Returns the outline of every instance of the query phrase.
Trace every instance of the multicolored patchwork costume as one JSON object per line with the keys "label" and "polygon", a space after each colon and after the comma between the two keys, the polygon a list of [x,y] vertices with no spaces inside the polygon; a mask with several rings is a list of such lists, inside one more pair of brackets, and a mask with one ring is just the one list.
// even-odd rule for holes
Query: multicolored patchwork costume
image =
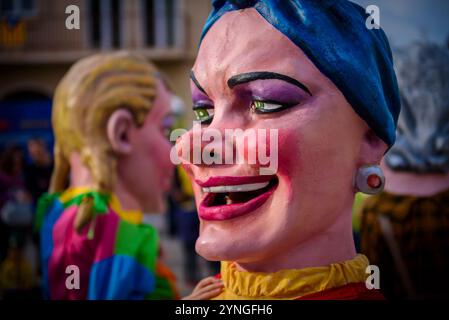
{"label": "multicolored patchwork costume", "polygon": [[[174,283],[175,279],[170,270],[159,261],[159,241],[157,231],[154,227],[141,223],[143,215],[138,211],[123,211],[116,196],[102,194],[88,189],[74,188],[61,193],[47,194],[42,197],[38,206],[37,223],[41,238],[41,259],[43,278],[44,294],[47,299],[174,299],[178,298]],[[79,207],[85,197],[91,197],[93,201],[93,219],[78,234],[74,227],[74,221]],[[80,289],[68,289],[65,282],[72,272],[65,273],[70,264],[79,267]]]}

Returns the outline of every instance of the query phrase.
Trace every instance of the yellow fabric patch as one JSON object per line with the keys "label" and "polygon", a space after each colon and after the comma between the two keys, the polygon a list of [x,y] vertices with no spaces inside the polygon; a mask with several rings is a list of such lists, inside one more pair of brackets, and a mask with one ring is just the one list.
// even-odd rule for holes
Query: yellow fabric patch
{"label": "yellow fabric patch", "polygon": [[67,202],[76,197],[84,193],[91,191],[92,189],[88,187],[70,187],[62,193],[60,197],[60,201],[63,203]]}
{"label": "yellow fabric patch", "polygon": [[116,212],[121,219],[127,222],[135,224],[141,224],[143,220],[143,213],[139,210],[124,210],[121,206],[119,201],[117,197],[113,194],[110,201],[110,206],[114,212]]}
{"label": "yellow fabric patch", "polygon": [[230,262],[221,262],[221,275],[225,288],[223,292],[218,296],[213,299],[220,300],[242,300],[265,299],[294,299],[306,295],[346,285],[351,283],[364,282],[369,275],[365,272],[369,262],[365,255],[358,254],[354,259],[321,267],[314,267],[301,269],[285,270],[281,270],[277,272],[271,273],[237,271],[234,263]]}
{"label": "yellow fabric patch", "polygon": [[[139,210],[124,210],[121,206],[120,202],[115,194],[113,194],[110,199],[109,205],[112,209],[121,219],[129,223],[138,224],[142,223],[143,219],[143,213]],[[72,187],[63,192],[60,198],[61,202],[67,202],[75,197],[87,192],[92,191],[92,189],[88,187]]]}

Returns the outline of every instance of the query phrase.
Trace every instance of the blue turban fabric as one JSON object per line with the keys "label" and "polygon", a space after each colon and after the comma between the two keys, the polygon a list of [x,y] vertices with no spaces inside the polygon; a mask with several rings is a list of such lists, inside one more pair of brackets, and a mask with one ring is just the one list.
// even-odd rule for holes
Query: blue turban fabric
{"label": "blue turban fabric", "polygon": [[331,80],[340,90],[355,111],[381,139],[390,146],[394,143],[397,120],[400,110],[400,100],[396,76],[393,67],[393,62],[391,50],[385,34],[381,29],[368,29],[365,24],[369,16],[362,7],[349,1],[343,0],[217,0],[212,1],[213,9],[207,20],[202,33],[201,40],[214,23],[227,12],[247,8],[255,8],[265,20],[286,36],[302,50],[321,72]]}

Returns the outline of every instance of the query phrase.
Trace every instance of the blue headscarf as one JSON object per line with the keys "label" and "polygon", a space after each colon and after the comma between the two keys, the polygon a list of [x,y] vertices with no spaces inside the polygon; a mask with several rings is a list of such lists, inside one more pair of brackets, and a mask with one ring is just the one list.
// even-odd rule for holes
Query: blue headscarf
{"label": "blue headscarf", "polygon": [[394,143],[397,120],[400,109],[400,102],[397,82],[393,67],[392,55],[387,38],[381,29],[368,29],[365,24],[368,16],[363,8],[351,2],[343,0],[213,0],[213,9],[208,18],[203,30],[201,40],[214,23],[227,12],[247,8],[255,8],[265,20],[286,36],[302,50],[321,72],[329,78],[339,89],[356,112],[380,138],[390,146]]}

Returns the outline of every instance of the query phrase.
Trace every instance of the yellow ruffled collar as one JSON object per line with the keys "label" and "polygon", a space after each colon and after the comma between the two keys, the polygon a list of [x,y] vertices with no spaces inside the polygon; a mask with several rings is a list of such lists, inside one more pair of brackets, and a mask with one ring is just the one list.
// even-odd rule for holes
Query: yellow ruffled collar
{"label": "yellow ruffled collar", "polygon": [[[130,223],[137,224],[142,223],[143,219],[143,215],[142,211],[138,210],[126,210],[122,208],[118,198],[115,194],[112,194],[109,201],[109,205],[116,214],[123,220]],[[91,191],[92,189],[88,187],[71,187],[66,190],[61,194],[60,198],[62,202],[66,202],[81,194]]]}
{"label": "yellow ruffled collar", "polygon": [[222,262],[221,269],[221,276],[224,283],[225,289],[216,299],[293,299],[310,294],[342,286],[351,283],[364,282],[368,275],[365,271],[369,263],[365,255],[358,254],[354,259],[321,267],[314,267],[302,269],[282,270],[272,273],[238,271],[233,262]]}

